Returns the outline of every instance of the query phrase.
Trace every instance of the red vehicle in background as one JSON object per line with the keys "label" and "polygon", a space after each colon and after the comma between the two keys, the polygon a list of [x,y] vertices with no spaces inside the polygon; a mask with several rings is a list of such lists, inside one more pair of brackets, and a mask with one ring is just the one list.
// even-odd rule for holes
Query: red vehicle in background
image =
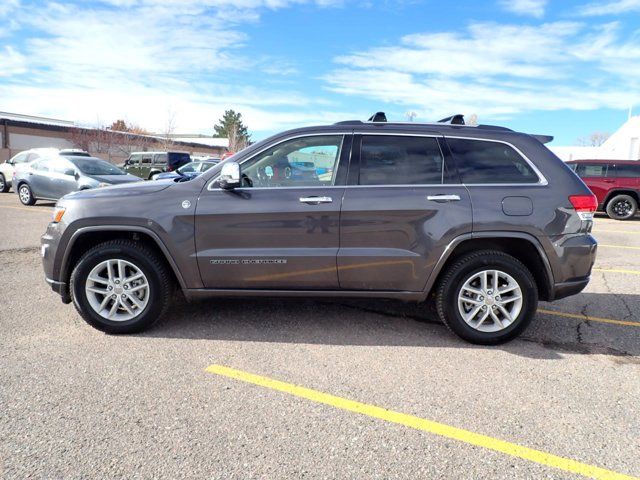
{"label": "red vehicle in background", "polygon": [[596,196],[598,201],[598,210],[606,212],[610,218],[618,220],[626,220],[631,219],[636,215],[640,201],[640,161],[610,160],[575,160],[566,163],[586,184]]}

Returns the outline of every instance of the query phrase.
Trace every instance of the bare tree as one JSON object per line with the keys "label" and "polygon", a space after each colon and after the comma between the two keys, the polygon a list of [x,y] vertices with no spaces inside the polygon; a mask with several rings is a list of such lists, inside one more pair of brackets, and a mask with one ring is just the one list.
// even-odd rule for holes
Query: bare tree
{"label": "bare tree", "polygon": [[592,133],[586,137],[582,137],[577,140],[578,145],[582,146],[586,146],[599,147],[608,139],[610,135],[608,132],[603,132],[597,131]]}
{"label": "bare tree", "polygon": [[173,140],[172,136],[175,132],[176,128],[176,115],[174,110],[170,109],[168,111],[167,119],[165,123],[164,131],[162,133],[163,140],[162,145],[163,150],[168,151],[173,144]]}
{"label": "bare tree", "polygon": [[234,123],[229,126],[228,133],[228,150],[233,153],[237,152],[244,149],[248,146],[248,137],[242,134],[237,123]]}

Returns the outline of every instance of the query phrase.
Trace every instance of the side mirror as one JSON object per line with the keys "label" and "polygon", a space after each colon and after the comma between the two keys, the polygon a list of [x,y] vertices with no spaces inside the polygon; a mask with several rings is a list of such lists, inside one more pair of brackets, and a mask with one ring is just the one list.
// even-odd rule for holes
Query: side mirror
{"label": "side mirror", "polygon": [[79,180],[80,178],[80,174],[77,172],[76,172],[72,173],[72,174],[76,180]]}
{"label": "side mirror", "polygon": [[235,162],[228,162],[223,165],[221,171],[219,179],[219,184],[220,188],[229,190],[240,186],[241,182],[240,165]]}

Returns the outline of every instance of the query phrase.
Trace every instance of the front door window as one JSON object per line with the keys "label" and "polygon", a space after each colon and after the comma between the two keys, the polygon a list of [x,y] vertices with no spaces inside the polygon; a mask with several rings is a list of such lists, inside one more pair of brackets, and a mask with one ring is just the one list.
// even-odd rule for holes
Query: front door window
{"label": "front door window", "polygon": [[242,165],[243,186],[256,188],[287,187],[331,186],[335,183],[338,160],[340,156],[343,136],[339,135],[305,137],[291,140],[279,144],[258,155]]}

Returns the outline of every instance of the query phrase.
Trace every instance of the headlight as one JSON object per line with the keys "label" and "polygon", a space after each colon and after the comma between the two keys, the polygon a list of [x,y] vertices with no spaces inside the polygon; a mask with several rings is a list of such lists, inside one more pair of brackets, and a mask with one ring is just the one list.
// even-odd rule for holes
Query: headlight
{"label": "headlight", "polygon": [[107,187],[112,185],[109,183],[101,182],[98,184],[98,188]]}
{"label": "headlight", "polygon": [[59,223],[62,219],[67,208],[59,206],[54,207],[53,216],[53,222],[55,223]]}

